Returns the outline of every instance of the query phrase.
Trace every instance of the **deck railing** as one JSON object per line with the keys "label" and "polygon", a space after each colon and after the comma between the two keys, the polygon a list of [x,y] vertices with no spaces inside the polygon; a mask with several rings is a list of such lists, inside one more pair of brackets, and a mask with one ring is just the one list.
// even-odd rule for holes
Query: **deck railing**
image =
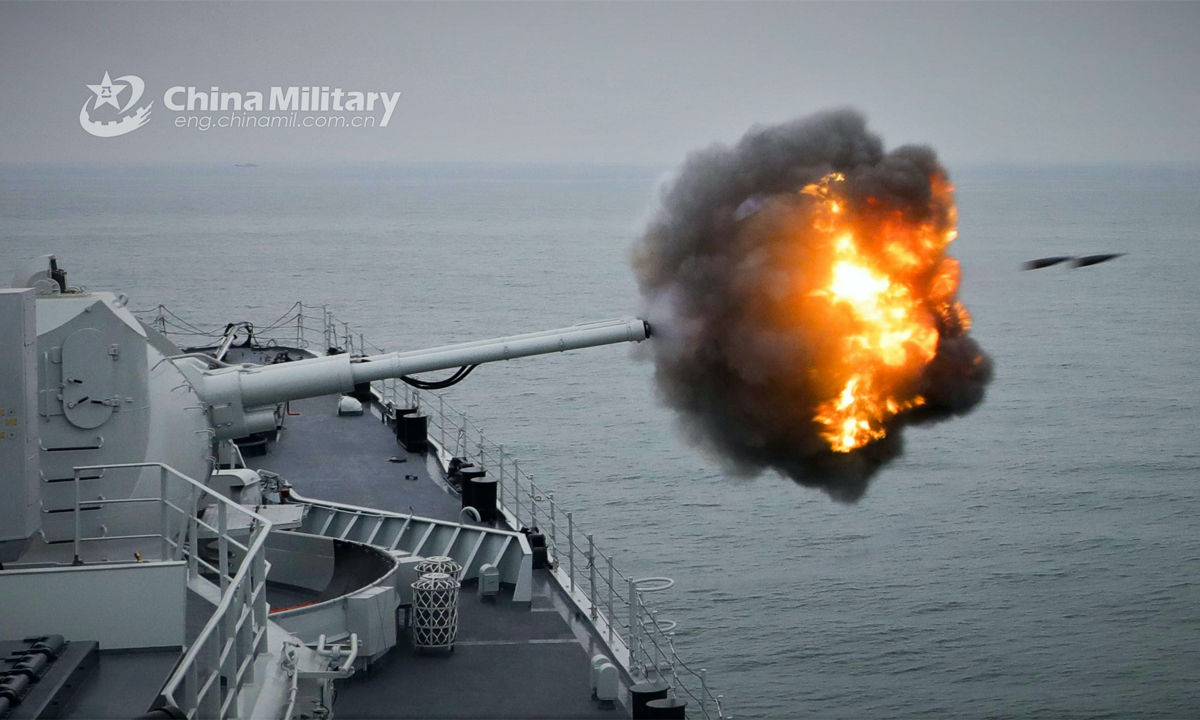
{"label": "deck railing", "polygon": [[574,513],[563,508],[552,494],[544,490],[503,447],[492,442],[461,412],[451,406],[442,395],[433,394],[437,400],[423,404],[421,394],[403,387],[384,386],[383,396],[403,407],[419,406],[430,418],[430,436],[450,455],[471,461],[497,479],[498,503],[516,529],[537,527],[545,536],[557,579],[634,679],[664,679],[678,698],[689,697],[704,718],[726,718],[722,695],[713,694],[708,686],[705,668],[694,670],[679,658],[674,643],[675,622],[661,619],[644,597],[648,593],[670,589],[674,582],[664,578],[630,578],[618,568],[613,553],[606,554],[597,546],[596,536],[576,521]]}
{"label": "deck railing", "polygon": [[[267,566],[264,543],[272,524],[266,518],[245,508],[199,482],[162,463],[124,463],[74,467],[75,501],[75,561],[81,562],[83,543],[161,538],[162,559],[187,560],[189,579],[196,579],[203,571],[218,576],[221,594],[215,610],[165,684],[155,706],[172,706],[185,712],[188,718],[224,719],[238,714],[238,697],[242,687],[253,680],[253,662],[265,647],[268,616],[266,597]],[[84,537],[81,530],[81,509],[109,504],[158,502],[160,510],[159,533],[132,535]],[[80,479],[95,471],[158,468],[159,472],[159,496],[106,500],[80,500]],[[215,566],[201,557],[201,531],[214,533],[218,555]],[[229,529],[229,513],[245,515],[249,525],[238,524],[249,536],[245,544],[232,536]],[[204,505],[216,507],[216,526],[200,518]],[[181,507],[170,499],[187,496]],[[236,561],[236,568],[231,567],[231,555]]]}
{"label": "deck railing", "polygon": [[[675,646],[675,622],[661,619],[645,598],[645,594],[669,589],[673,583],[663,578],[630,578],[617,567],[614,555],[603,552],[596,544],[596,536],[588,531],[519,465],[518,460],[484,436],[483,431],[446,400],[444,395],[427,392],[427,397],[396,378],[372,383],[384,400],[402,408],[419,407],[430,416],[429,436],[449,455],[466,459],[484,468],[498,480],[498,505],[515,529],[538,527],[545,535],[555,577],[633,679],[665,680],[676,697],[690,700],[705,718],[731,718],[723,708],[724,696],[710,691],[705,668],[694,669],[678,657]],[[387,352],[324,307],[314,308],[296,302],[282,317],[254,332],[259,341],[307,348],[321,355],[331,347],[357,356]],[[161,305],[138,314],[165,333],[219,342],[223,330],[186,323]],[[321,337],[320,349],[311,347],[315,337]]]}
{"label": "deck railing", "polygon": [[[662,620],[644,598],[645,594],[670,589],[674,582],[664,578],[630,578],[617,567],[614,554],[606,554],[596,546],[595,536],[577,523],[573,512],[564,509],[551,494],[538,486],[533,479],[503,447],[487,439],[482,429],[449,403],[443,394],[427,392],[431,400],[398,379],[374,383],[384,400],[400,408],[418,407],[430,417],[429,437],[449,455],[471,461],[497,479],[498,505],[515,529],[536,527],[545,535],[556,578],[592,624],[613,653],[634,679],[660,679],[666,681],[676,697],[689,698],[704,718],[731,718],[722,707],[724,697],[709,690],[706,668],[694,669],[678,657],[674,642],[675,621]],[[359,339],[360,348],[378,353],[383,350]]]}

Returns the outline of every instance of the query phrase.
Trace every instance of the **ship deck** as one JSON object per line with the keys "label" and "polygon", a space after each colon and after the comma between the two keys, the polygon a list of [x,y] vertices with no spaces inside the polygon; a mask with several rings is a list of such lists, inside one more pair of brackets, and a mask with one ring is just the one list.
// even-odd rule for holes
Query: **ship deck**
{"label": "ship deck", "polygon": [[[459,638],[453,653],[418,653],[404,635],[392,651],[366,672],[341,683],[334,711],[338,717],[356,718],[610,718],[630,716],[624,705],[605,711],[590,696],[590,657],[605,651],[590,627],[575,618],[574,608],[546,570],[534,570],[533,603],[512,603],[510,588],[493,602],[481,602],[467,586],[460,601]],[[408,454],[373,405],[363,416],[337,416],[335,395],[292,403],[284,431],[266,455],[246,458],[249,466],[278,473],[306,497],[459,522],[460,499],[446,483],[441,469],[432,455]]]}

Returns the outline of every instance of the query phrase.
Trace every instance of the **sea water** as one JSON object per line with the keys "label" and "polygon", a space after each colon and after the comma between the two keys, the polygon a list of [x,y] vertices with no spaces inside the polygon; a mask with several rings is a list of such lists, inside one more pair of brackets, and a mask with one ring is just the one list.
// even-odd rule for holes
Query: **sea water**
{"label": "sea water", "polygon": [[[1139,718],[1200,716],[1200,342],[1200,171],[1147,168],[952,168],[962,220],[952,251],[963,263],[962,298],[976,320],[973,333],[997,363],[987,400],[969,417],[906,431],[906,455],[882,471],[861,503],[846,506],[770,473],[754,479],[725,477],[715,461],[689,446],[655,396],[651,365],[633,360],[629,347],[609,347],[482,367],[447,396],[508,450],[628,574],[673,576],[676,587],[653,598],[662,619],[677,620],[676,647],[692,668],[707,668],[711,685],[736,717],[895,718]],[[650,214],[663,168],[469,165],[264,166],[0,167],[0,273],[22,258],[54,251],[76,285],[127,292],[135,309],[163,303],[190,322],[271,321],[302,299],[317,327],[322,304],[389,351],[556,327],[637,312],[637,293],[628,262],[629,248]],[[1111,264],[1020,272],[1019,263],[1037,256],[1127,252]]]}

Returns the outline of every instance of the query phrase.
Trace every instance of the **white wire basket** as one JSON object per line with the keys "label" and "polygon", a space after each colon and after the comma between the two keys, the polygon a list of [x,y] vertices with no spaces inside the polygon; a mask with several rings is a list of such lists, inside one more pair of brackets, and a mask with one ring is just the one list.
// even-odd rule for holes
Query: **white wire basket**
{"label": "white wire basket", "polygon": [[413,594],[413,645],[419,649],[440,649],[453,650],[458,630],[458,602],[460,582],[447,573],[434,572],[423,575],[412,584]]}
{"label": "white wire basket", "polygon": [[414,570],[418,577],[433,573],[440,573],[448,575],[452,578],[458,579],[461,575],[462,567],[451,558],[447,556],[430,556],[415,566]]}

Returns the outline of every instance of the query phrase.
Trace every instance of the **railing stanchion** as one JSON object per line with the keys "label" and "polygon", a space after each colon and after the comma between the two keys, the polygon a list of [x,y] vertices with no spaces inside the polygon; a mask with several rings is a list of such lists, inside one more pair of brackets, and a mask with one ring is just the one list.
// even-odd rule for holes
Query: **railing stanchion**
{"label": "railing stanchion", "polygon": [[593,621],[599,616],[596,605],[596,594],[595,590],[596,574],[594,538],[592,534],[587,534],[588,546],[589,589],[590,614]]}
{"label": "railing stanchion", "polygon": [[499,465],[500,463],[499,478],[497,484],[498,500],[500,507],[504,508],[504,467],[505,453],[504,446],[502,443],[499,447]]}
{"label": "railing stanchion", "polygon": [[[230,648],[230,652],[227,657],[227,665],[221,668],[222,672],[228,679],[229,685],[232,686],[237,667],[239,663],[238,657],[243,653],[242,635],[237,626],[237,619],[238,613],[233,610],[239,607],[241,603],[236,603],[229,606],[223,615],[223,627],[218,629],[224,635],[218,635],[218,642],[214,643],[213,663],[214,667],[219,666],[221,649],[227,642]],[[235,588],[234,593],[236,598],[240,594],[240,590]]]}
{"label": "railing stanchion", "polygon": [[168,528],[167,501],[168,503],[168,482],[166,469],[164,467],[160,469],[160,497],[159,501],[160,519],[160,530],[162,550],[162,555],[161,559],[165,561],[169,559]]}
{"label": "railing stanchion", "polygon": [[559,558],[559,550],[557,542],[556,515],[556,505],[553,494],[548,494],[550,510],[551,539],[555,554],[556,562]]}
{"label": "railing stanchion", "polygon": [[701,668],[698,673],[701,685],[700,699],[701,711],[706,718],[708,715],[707,706],[707,700],[708,692],[706,680],[707,671],[705,668]]}
{"label": "railing stanchion", "polygon": [[537,509],[536,505],[537,493],[535,485],[531,478],[529,493],[531,516],[529,526],[532,528],[537,526]]}
{"label": "railing stanchion", "polygon": [[81,544],[81,518],[80,495],[80,483],[81,475],[80,471],[76,469],[73,473],[74,495],[74,565],[82,565]]}
{"label": "railing stanchion", "polygon": [[193,662],[189,667],[187,676],[188,694],[190,697],[190,707],[199,709],[200,700],[199,689],[199,670],[197,662]]}
{"label": "railing stanchion", "polygon": [[568,528],[569,562],[569,568],[570,590],[573,596],[575,589],[575,568],[574,549],[573,534],[574,530],[573,525],[573,513],[567,512]]}
{"label": "railing stanchion", "polygon": [[[254,601],[254,610],[255,618],[254,629],[256,633],[261,629],[266,627],[268,620],[268,608],[266,590],[266,578],[267,572],[266,568],[265,553],[256,553],[252,560],[251,571],[251,588],[255,594]],[[260,645],[255,652],[266,651],[267,635],[264,631],[259,641]],[[257,532],[259,536],[263,533],[263,529],[259,525]],[[257,537],[252,533],[251,538]]]}
{"label": "railing stanchion", "polygon": [[521,507],[520,486],[520,476],[519,463],[514,457],[512,460],[513,469],[512,474],[514,482],[513,496],[514,504],[514,515],[517,521],[517,530],[520,530],[521,524],[521,516],[520,511]]}
{"label": "railing stanchion", "polygon": [[648,622],[642,622],[642,630],[644,631],[645,639],[644,648],[647,648],[646,652],[648,659],[653,661],[654,669],[657,676],[661,679],[664,677],[661,670],[659,661],[657,656],[651,653],[648,648],[652,646],[657,653],[665,658],[665,656],[652,633],[653,630],[657,630],[657,619],[658,611],[643,607]]}
{"label": "railing stanchion", "polygon": [[670,665],[673,681],[670,686],[674,689],[679,683],[679,679],[677,670],[678,662],[678,657],[675,650],[673,639],[673,632],[669,634],[667,642],[671,652]]}
{"label": "railing stanchion", "polygon": [[218,517],[218,544],[219,560],[218,564],[220,579],[220,586],[223,595],[227,589],[229,581],[228,562],[227,511],[225,503],[217,503]]}
{"label": "railing stanchion", "polygon": [[469,459],[469,442],[467,438],[467,419],[465,413],[459,411],[461,423],[458,427],[456,443],[456,450],[455,455],[459,454],[459,444],[461,440],[461,456],[465,459]]}
{"label": "railing stanchion", "polygon": [[635,581],[631,578],[628,583],[629,620],[628,625],[629,640],[628,644],[630,656],[629,669],[631,673],[635,673],[636,660],[638,645],[637,629],[639,622],[639,610],[638,606],[639,602]]}
{"label": "railing stanchion", "polygon": [[[254,611],[251,594],[251,582],[241,584],[241,603],[248,611],[248,617],[237,635],[238,657],[250,657],[254,651],[255,632],[253,619]],[[252,662],[247,666],[242,682],[249,683],[254,683],[253,664]],[[233,614],[236,622],[237,614]],[[234,671],[240,664],[240,659]]]}
{"label": "railing stanchion", "polygon": [[198,519],[193,505],[189,517],[189,525],[188,552],[189,556],[188,561],[189,577],[195,579],[198,575]]}
{"label": "railing stanchion", "polygon": [[608,585],[609,587],[607,613],[607,638],[610,648],[612,643],[615,623],[614,604],[615,589],[614,574],[614,556],[610,555],[607,560],[608,564]]}

